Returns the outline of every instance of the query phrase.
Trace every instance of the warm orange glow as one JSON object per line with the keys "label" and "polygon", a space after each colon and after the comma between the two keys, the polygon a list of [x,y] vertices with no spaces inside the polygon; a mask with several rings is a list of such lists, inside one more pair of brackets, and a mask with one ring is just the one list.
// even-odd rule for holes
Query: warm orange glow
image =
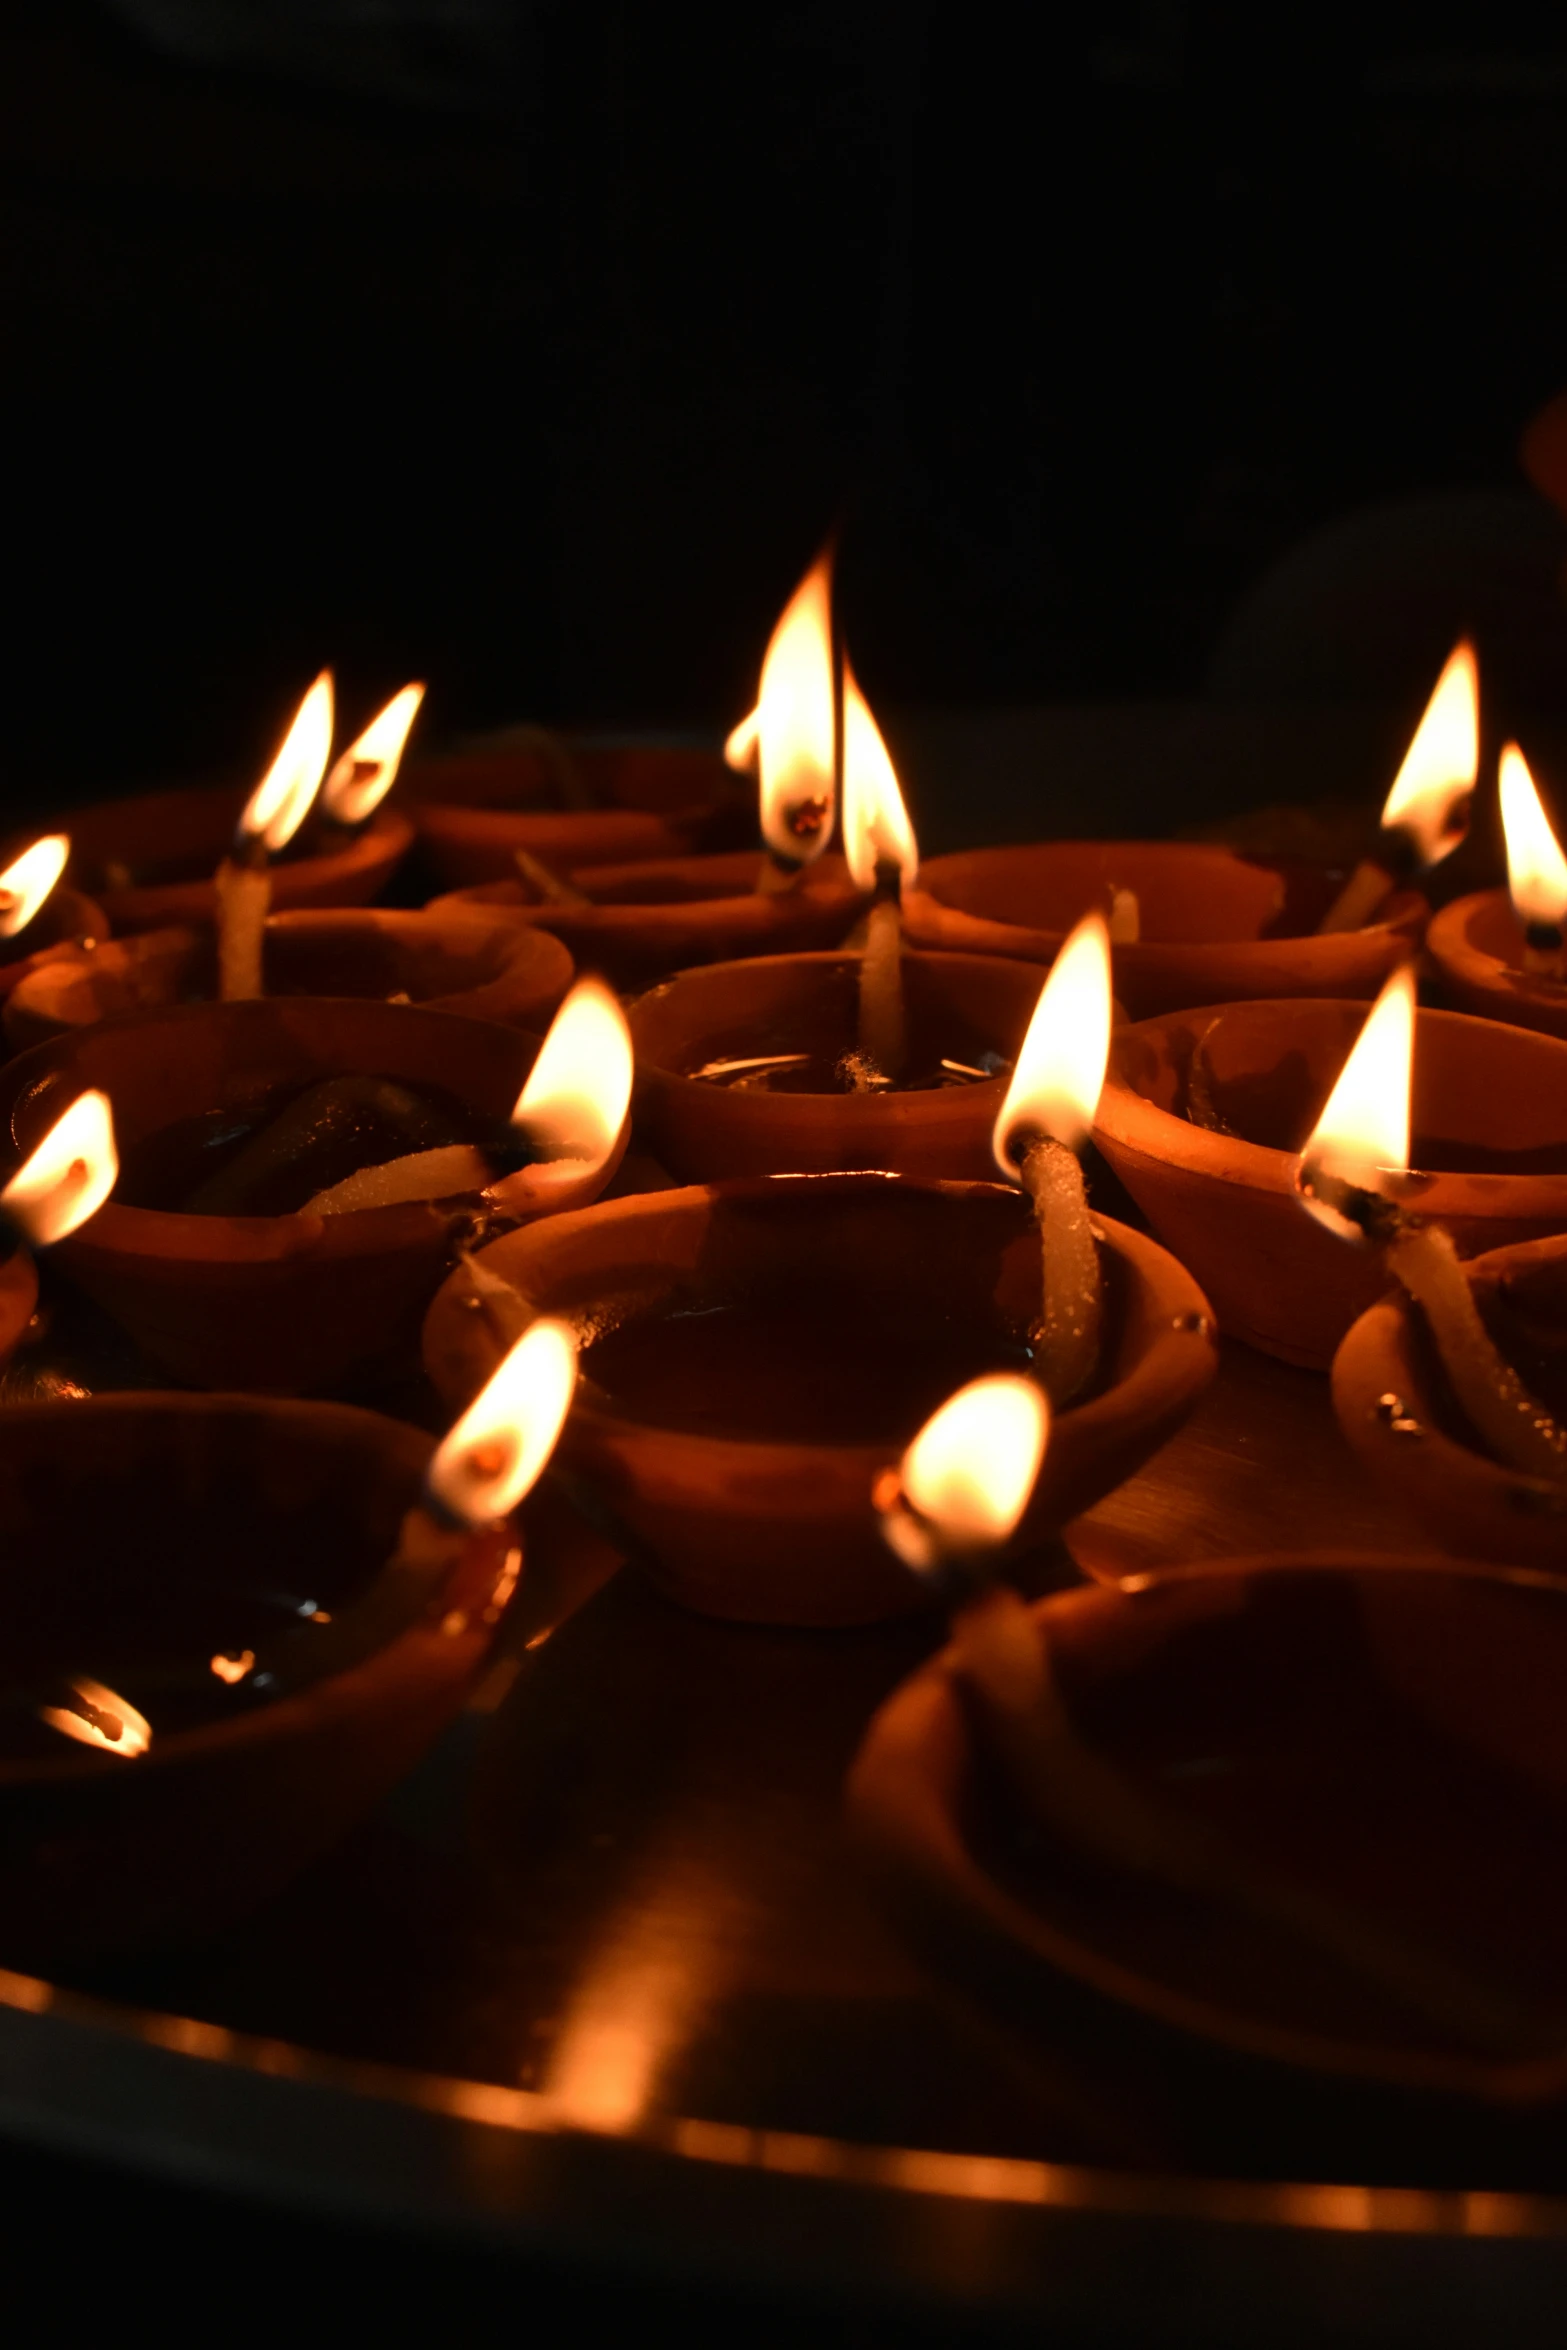
{"label": "warm orange glow", "polygon": [[68,1738],[126,1760],[145,1755],[152,1741],[152,1729],[144,1716],[114,1691],[86,1677],[76,1677],[69,1684],[75,1702],[70,1706],[39,1708],[39,1718]]}
{"label": "warm orange glow", "polygon": [[20,854],[0,875],[0,938],[14,937],[32,920],[56,885],[69,855],[70,843],[67,835],[44,836]]}
{"label": "warm orange glow", "polygon": [[526,1497],[550,1458],[571,1402],[577,1374],[577,1346],[572,1330],[558,1320],[540,1319],[517,1340],[480,1393],[437,1448],[427,1473],[427,1487],[440,1508],[472,1526],[503,1520]]}
{"label": "warm orange glow", "polygon": [[371,722],[351,747],[336,761],[320,790],[323,812],[343,825],[365,823],[395,782],[410,730],[425,694],[425,686],[417,682],[401,689]]}
{"label": "warm orange glow", "polygon": [[634,1055],[622,1006],[601,981],[585,978],[571,989],[557,1012],[512,1113],[512,1123],[525,1128],[547,1158],[587,1162],[590,1167],[607,1161],[618,1142],[630,1107]]}
{"label": "warm orange glow", "polygon": [[217,1653],[210,1660],[210,1669],[214,1676],[230,1686],[238,1685],[251,1671],[256,1663],[254,1650],[247,1648],[237,1653]]}
{"label": "warm orange glow", "polygon": [[0,1212],[36,1247],[45,1247],[66,1237],[94,1215],[113,1189],[119,1170],[110,1102],[101,1091],[91,1090],[80,1095],[60,1117],[0,1193]]}
{"label": "warm orange glow", "polygon": [[753,708],[735,727],[726,740],[723,753],[725,763],[738,772],[748,772],[755,763],[758,750],[760,713],[759,708]]}
{"label": "warm orange glow", "polygon": [[910,1566],[922,1570],[951,1555],[974,1555],[1007,1542],[1029,1502],[1044,1455],[1050,1424],[1049,1402],[1033,1380],[1009,1373],[979,1378],[956,1392],[931,1417],[907,1449],[895,1477],[877,1487],[885,1539]]}
{"label": "warm orange glow", "polygon": [[765,656],[754,722],[759,759],[760,822],[765,841],[777,857],[796,864],[810,861],[826,847],[834,815],[835,725],[830,605],[832,556],[824,553],[806,575],[779,620]]}
{"label": "warm orange glow", "polygon": [[1019,1137],[1049,1135],[1075,1149],[1086,1137],[1094,1121],[1108,1059],[1112,1011],[1109,937],[1103,917],[1096,912],[1085,917],[1068,936],[1045,981],[1016,1062],[1013,1078],[993,1131],[993,1148],[1003,1174],[1014,1176],[1020,1158]]}
{"label": "warm orange glow", "polygon": [[903,883],[912,883],[918,867],[917,846],[888,750],[846,658],[843,677],[843,849],[853,881],[864,890],[875,886],[878,865],[894,865]]}
{"label": "warm orange glow", "polygon": [[1524,925],[1559,927],[1567,920],[1567,862],[1544,811],[1533,779],[1518,746],[1509,743],[1501,753],[1499,772],[1500,803],[1506,847],[1509,889],[1515,910]]}
{"label": "warm orange glow", "polygon": [[1326,1177],[1383,1196],[1393,1188],[1388,1180],[1407,1172],[1410,1143],[1410,1106],[1416,997],[1414,966],[1406,963],[1385,983],[1337,1080],[1301,1157],[1301,1179],[1305,1204],[1318,1219],[1342,1237],[1361,1238],[1360,1229],[1338,1213],[1329,1200],[1310,1196],[1309,1189]]}
{"label": "warm orange glow", "polygon": [[1437,863],[1459,844],[1467,827],[1466,802],[1476,782],[1479,759],[1479,685],[1475,653],[1467,641],[1459,644],[1445,665],[1384,805],[1381,824],[1407,832],[1415,841],[1422,865]]}
{"label": "warm orange glow", "polygon": [[261,841],[269,852],[279,852],[299,829],[318,791],[329,759],[334,719],[333,687],[331,671],[323,671],[307,692],[270,768],[252,795],[239,821],[238,836],[243,841]]}

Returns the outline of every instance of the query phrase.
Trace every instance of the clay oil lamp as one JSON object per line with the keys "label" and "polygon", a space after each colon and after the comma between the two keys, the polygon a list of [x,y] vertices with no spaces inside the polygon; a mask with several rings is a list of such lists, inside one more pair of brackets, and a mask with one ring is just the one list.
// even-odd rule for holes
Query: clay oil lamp
{"label": "clay oil lamp", "polygon": [[[1375,1253],[1348,1249],[1299,1213],[1298,1157],[1366,1018],[1356,1003],[1285,1001],[1217,1006],[1119,1029],[1094,1131],[1098,1146],[1162,1239],[1203,1281],[1226,1333],[1290,1362],[1326,1370],[1347,1327],[1378,1297],[1388,1277]],[[1529,1031],[1439,1011],[1413,1012],[1412,984],[1405,975],[1396,984],[1415,1021],[1414,1161],[1421,1169],[1420,1211],[1445,1227],[1463,1255],[1567,1227],[1567,1044]]]}
{"label": "clay oil lamp", "polygon": [[575,1357],[568,1333],[540,1323],[439,1447],[413,1428],[347,1405],[143,1393],[11,1408],[0,1416],[0,1484],[7,1512],[0,1664],[0,1945],[9,1964],[71,1960],[202,1937],[247,1914],[342,1837],[405,1773],[462,1704],[484,1663],[524,1562],[511,1516],[547,1459],[570,1398]]}
{"label": "clay oil lamp", "polygon": [[[330,753],[331,679],[324,675],[310,689],[269,775],[271,806],[253,823],[255,794],[227,784],[159,792],[99,804],[73,813],[69,877],[101,903],[116,935],[180,924],[212,925],[219,915],[218,868],[241,869],[263,852],[271,857],[269,903],[278,908],[360,905],[375,897],[413,842],[409,819],[382,805],[362,819],[299,830]],[[311,755],[321,760],[300,806],[301,770]],[[293,819],[283,840],[277,837],[286,819]],[[291,841],[292,854],[277,853]]]}
{"label": "clay oil lamp", "polygon": [[60,880],[72,845],[66,835],[51,835],[34,841],[0,872],[0,1005],[27,978],[57,956],[88,947],[108,936],[108,920],[101,907]]}
{"label": "clay oil lamp", "polygon": [[1522,753],[1511,743],[1502,750],[1499,772],[1500,799],[1507,855],[1508,887],[1459,897],[1434,917],[1426,941],[1445,1001],[1462,1011],[1567,1037],[1567,960],[1562,949],[1567,917],[1567,864]]}
{"label": "clay oil lamp", "polygon": [[309,1393],[395,1370],[432,1291],[466,1239],[596,1198],[623,1152],[632,1058],[620,1009],[597,982],[582,982],[567,997],[541,1049],[515,1030],[405,1005],[313,997],[174,1007],[86,1028],[21,1055],[0,1076],[0,1111],[19,1154],[83,1086],[97,1086],[113,1100],[122,1170],[112,1197],[59,1251],[60,1269],[123,1326],[148,1358],[188,1384]]}
{"label": "clay oil lamp", "polygon": [[963,852],[929,861],[905,911],[908,937],[924,947],[1049,962],[1086,906],[1104,911],[1113,943],[1115,996],[1135,1019],[1200,1004],[1289,996],[1367,998],[1419,942],[1429,910],[1413,883],[1462,839],[1478,766],[1478,689],[1473,654],[1461,645],[1444,670],[1385,803],[1377,848],[1339,889],[1332,874],[1302,862],[1253,859],[1224,846],[1178,842],[1061,842]]}
{"label": "clay oil lamp", "polygon": [[0,1191],[0,1368],[7,1362],[27,1331],[37,1306],[38,1290],[34,1253],[63,1239],[96,1212],[110,1192],[119,1170],[110,1105],[101,1092],[87,1091],[66,1107]]}

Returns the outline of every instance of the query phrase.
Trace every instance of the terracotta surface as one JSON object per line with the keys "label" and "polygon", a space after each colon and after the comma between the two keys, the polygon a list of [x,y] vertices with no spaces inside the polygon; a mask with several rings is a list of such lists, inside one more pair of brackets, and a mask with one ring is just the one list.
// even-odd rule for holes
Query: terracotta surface
{"label": "terracotta surface", "polygon": [[[1156,1230],[1205,1286],[1226,1332],[1292,1362],[1326,1370],[1347,1328],[1385,1286],[1374,1256],[1338,1240],[1307,1213],[1294,1190],[1298,1153],[1365,1018],[1360,1004],[1290,1000],[1208,1007],[1118,1030],[1094,1140]],[[1567,1045],[1523,1030],[1423,1009],[1416,1027],[1413,1130],[1416,1162],[1432,1179],[1410,1204],[1448,1226],[1462,1254],[1567,1228]],[[1182,1115],[1191,1049],[1204,1036],[1219,1095],[1265,1121],[1283,1148],[1206,1130]]]}
{"label": "terracotta surface", "polygon": [[705,846],[724,846],[723,833],[737,823],[754,828],[754,792],[728,770],[717,752],[652,745],[607,747],[562,740],[560,747],[570,758],[583,805],[563,805],[560,779],[536,750],[495,748],[408,761],[397,790],[413,819],[423,848],[446,885],[457,887],[515,878],[514,852],[524,847],[560,872],[589,862],[676,857]]}
{"label": "terracotta surface", "polygon": [[0,1368],[7,1362],[27,1330],[37,1305],[38,1287],[36,1268],[29,1252],[19,1249],[0,1261]]}
{"label": "terracotta surface", "polygon": [[755,849],[720,854],[578,867],[569,879],[596,902],[586,907],[535,904],[518,879],[493,881],[433,902],[437,908],[454,904],[504,910],[513,919],[551,931],[567,943],[581,968],[603,972],[617,986],[643,985],[674,970],[743,955],[837,945],[849,931],[866,899],[852,887],[841,857],[823,857],[795,889],[762,895],[755,887],[763,856]]}
{"label": "terracotta surface", "polygon": [[974,1728],[949,1652],[915,1674],[875,1716],[849,1778],[850,1813],[901,1919],[924,1951],[1034,2030],[1084,2050],[1112,2040],[1124,2059],[1157,2066],[1171,2096],[1206,2047],[1233,2060],[1229,2078],[1208,2081],[1209,2098],[1270,2097],[1270,2068],[1289,2067],[1406,2092],[1477,2097],[1509,2104],[1556,2100],[1567,2090],[1567,2045],[1553,2011],[1567,1923],[1556,1865],[1567,1792],[1559,1692],[1567,1665],[1567,1588],[1455,1562],[1283,1553],[1179,1569],[1132,1591],[1071,1591],[1041,1601],[1033,1614],[1077,1730],[1163,1809],[1202,1820],[1254,1868],[1284,1875],[1465,1971],[1505,2002],[1512,1983],[1545,2017],[1497,2053],[1427,2018],[1281,1927],[1264,1924],[1234,1904],[1174,1892],[1072,1851],[1043,1823],[1029,1828]]}
{"label": "terracotta surface", "polygon": [[[881,1168],[912,1175],[986,1179],[996,1171],[990,1138],[1010,1074],[951,1088],[875,1094],[792,1094],[730,1089],[683,1075],[682,1070],[727,1056],[809,1049],[836,1057],[855,1044],[859,957],[839,953],[809,953],[720,964],[680,975],[633,1003],[628,1014],[639,1065],[638,1128],[662,1163],[686,1178]],[[1037,1003],[1043,976],[1037,967],[990,957],[909,952],[902,959],[912,1029],[926,1028],[958,1059],[987,1047],[1012,1060]]]}
{"label": "terracotta surface", "polygon": [[921,867],[919,887],[905,899],[909,938],[929,947],[1052,962],[1071,926],[1094,906],[1108,913],[1113,890],[1131,889],[1139,900],[1142,937],[1113,949],[1114,994],[1134,1019],[1195,1004],[1291,995],[1369,998],[1419,941],[1429,909],[1416,892],[1402,892],[1377,923],[1357,932],[1321,937],[1312,934],[1343,878],[1294,859],[1253,860],[1227,847],[1192,842],[1062,842],[977,850],[931,859]]}
{"label": "terracotta surface", "polygon": [[[208,923],[213,918],[214,898],[210,875],[230,847],[236,825],[253,784],[187,787],[102,803],[70,813],[72,852],[67,876],[98,897],[116,933],[143,930],[172,923]],[[375,897],[411,844],[414,832],[406,816],[385,806],[350,841],[311,853],[308,829],[298,852],[280,856],[271,866],[274,907],[360,906]],[[148,876],[130,886],[113,887],[105,879],[105,866],[114,860]],[[174,868],[174,878],[159,879],[159,866]]]}
{"label": "terracotta surface", "polygon": [[1425,940],[1443,999],[1457,1010],[1567,1038],[1567,985],[1526,972],[1522,966],[1524,936],[1506,889],[1494,889],[1459,898],[1434,916]]}
{"label": "terracotta surface", "polygon": [[[934,1319],[995,1299],[1020,1335],[1039,1306],[1038,1236],[1021,1195],[999,1185],[921,1183],[867,1176],[720,1185],[619,1200],[506,1238],[479,1254],[483,1271],[514,1285],[534,1312],[558,1313],[592,1326],[608,1311],[637,1316],[672,1296],[738,1300],[804,1286],[846,1298],[845,1311],[872,1318],[918,1283]],[[591,1389],[591,1356],[557,1455],[563,1472],[582,1481],[590,1507],[626,1530],[634,1553],[662,1592],[705,1614],[750,1621],[815,1625],[866,1623],[923,1606],[921,1587],[884,1547],[870,1499],[872,1480],[899,1448],[885,1443],[771,1443],[675,1430],[624,1414]],[[1216,1359],[1201,1291],[1161,1249],[1131,1230],[1101,1219],[1102,1245],[1114,1269],[1108,1363],[1102,1390],[1056,1419],[1043,1475],[1017,1544],[1040,1540],[1127,1477],[1179,1426],[1212,1377]],[[425,1366],[450,1411],[469,1401],[528,1312],[518,1305],[497,1320],[473,1307],[471,1274],[460,1266],[435,1299],[425,1324]]]}
{"label": "terracotta surface", "polygon": [[[160,1732],[155,1674],[138,1684],[154,1736],[146,1755],[128,1761],[60,1739],[58,1759],[0,1762],[0,1890],[9,1956],[32,1962],[201,1936],[260,1906],[289,1876],[336,1842],[406,1771],[459,1706],[495,1634],[484,1614],[509,1542],[493,1534],[460,1543],[423,1604],[412,1605],[380,1567],[395,1554],[401,1518],[415,1500],[432,1440],[410,1427],[346,1406],[151,1393],[9,1407],[0,1417],[0,1487],[7,1530],[5,1574],[28,1574],[42,1549],[72,1590],[73,1622],[36,1633],[41,1676],[110,1667],[101,1649],[123,1657],[126,1631],[109,1632],[127,1583],[157,1584],[147,1610],[155,1622],[161,1593],[259,1584],[328,1608],[338,1667],[265,1705],[235,1703],[233,1719]],[[277,1638],[300,1639],[286,1608],[278,1606]],[[121,1694],[138,1702],[131,1669]]]}
{"label": "terracotta surface", "polygon": [[105,940],[109,934],[109,917],[96,901],[64,883],[57,885],[30,922],[14,938],[0,940],[0,1003],[4,1003],[15,989],[52,960],[70,952],[74,943],[84,939]]}

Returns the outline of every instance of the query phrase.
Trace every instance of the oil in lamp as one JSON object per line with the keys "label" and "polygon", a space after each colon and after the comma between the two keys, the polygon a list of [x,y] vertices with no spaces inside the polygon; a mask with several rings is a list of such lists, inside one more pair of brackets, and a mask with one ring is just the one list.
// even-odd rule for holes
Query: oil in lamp
{"label": "oil in lamp", "polygon": [[232,849],[213,876],[217,903],[219,994],[223,1001],[247,1000],[262,995],[262,941],[272,894],[268,860],[295,836],[318,792],[330,754],[333,723],[332,673],[324,671],[309,688],[274,760],[242,812]]}
{"label": "oil in lamp", "polygon": [[1450,854],[1465,837],[1479,762],[1479,696],[1477,664],[1472,646],[1465,640],[1456,647],[1443,669],[1384,804],[1377,848],[1357,865],[1318,928],[1324,934],[1357,931],[1374,918],[1389,897]]}

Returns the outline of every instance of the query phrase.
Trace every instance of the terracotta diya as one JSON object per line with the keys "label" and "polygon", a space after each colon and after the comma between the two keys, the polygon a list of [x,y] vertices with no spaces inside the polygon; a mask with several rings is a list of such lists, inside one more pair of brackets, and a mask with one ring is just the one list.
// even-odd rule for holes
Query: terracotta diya
{"label": "terracotta diya", "polygon": [[1515,745],[1507,745],[1500,756],[1499,783],[1509,876],[1508,888],[1480,892],[1455,900],[1434,918],[1426,940],[1444,997],[1457,1009],[1567,1037],[1567,960],[1564,956],[1564,927],[1567,923],[1567,865],[1525,761]]}
{"label": "terracotta diya", "polygon": [[86,942],[101,941],[108,936],[108,919],[102,908],[78,890],[63,885],[59,879],[71,851],[68,836],[52,835],[33,842],[0,873],[0,1004],[33,973],[54,958]]}
{"label": "terracotta diya", "polygon": [[[1040,1239],[1026,1200],[1009,1187],[867,1175],[780,1177],[625,1198],[509,1236],[458,1267],[437,1296],[425,1323],[424,1364],[448,1405],[474,1391],[501,1349],[535,1312],[572,1323],[583,1347],[582,1380],[559,1458],[588,1510],[606,1513],[660,1590],[697,1611],[742,1620],[817,1625],[862,1623],[922,1605],[920,1590],[883,1545],[871,1496],[874,1479],[936,1401],[975,1372],[1026,1367],[1041,1287]],[[1081,1401],[1056,1419],[1051,1454],[1019,1538],[1038,1541],[1131,1473],[1181,1422],[1211,1378],[1216,1357],[1205,1299],[1187,1273],[1152,1242],[1106,1219],[1095,1220],[1108,1293],[1097,1375]]]}

